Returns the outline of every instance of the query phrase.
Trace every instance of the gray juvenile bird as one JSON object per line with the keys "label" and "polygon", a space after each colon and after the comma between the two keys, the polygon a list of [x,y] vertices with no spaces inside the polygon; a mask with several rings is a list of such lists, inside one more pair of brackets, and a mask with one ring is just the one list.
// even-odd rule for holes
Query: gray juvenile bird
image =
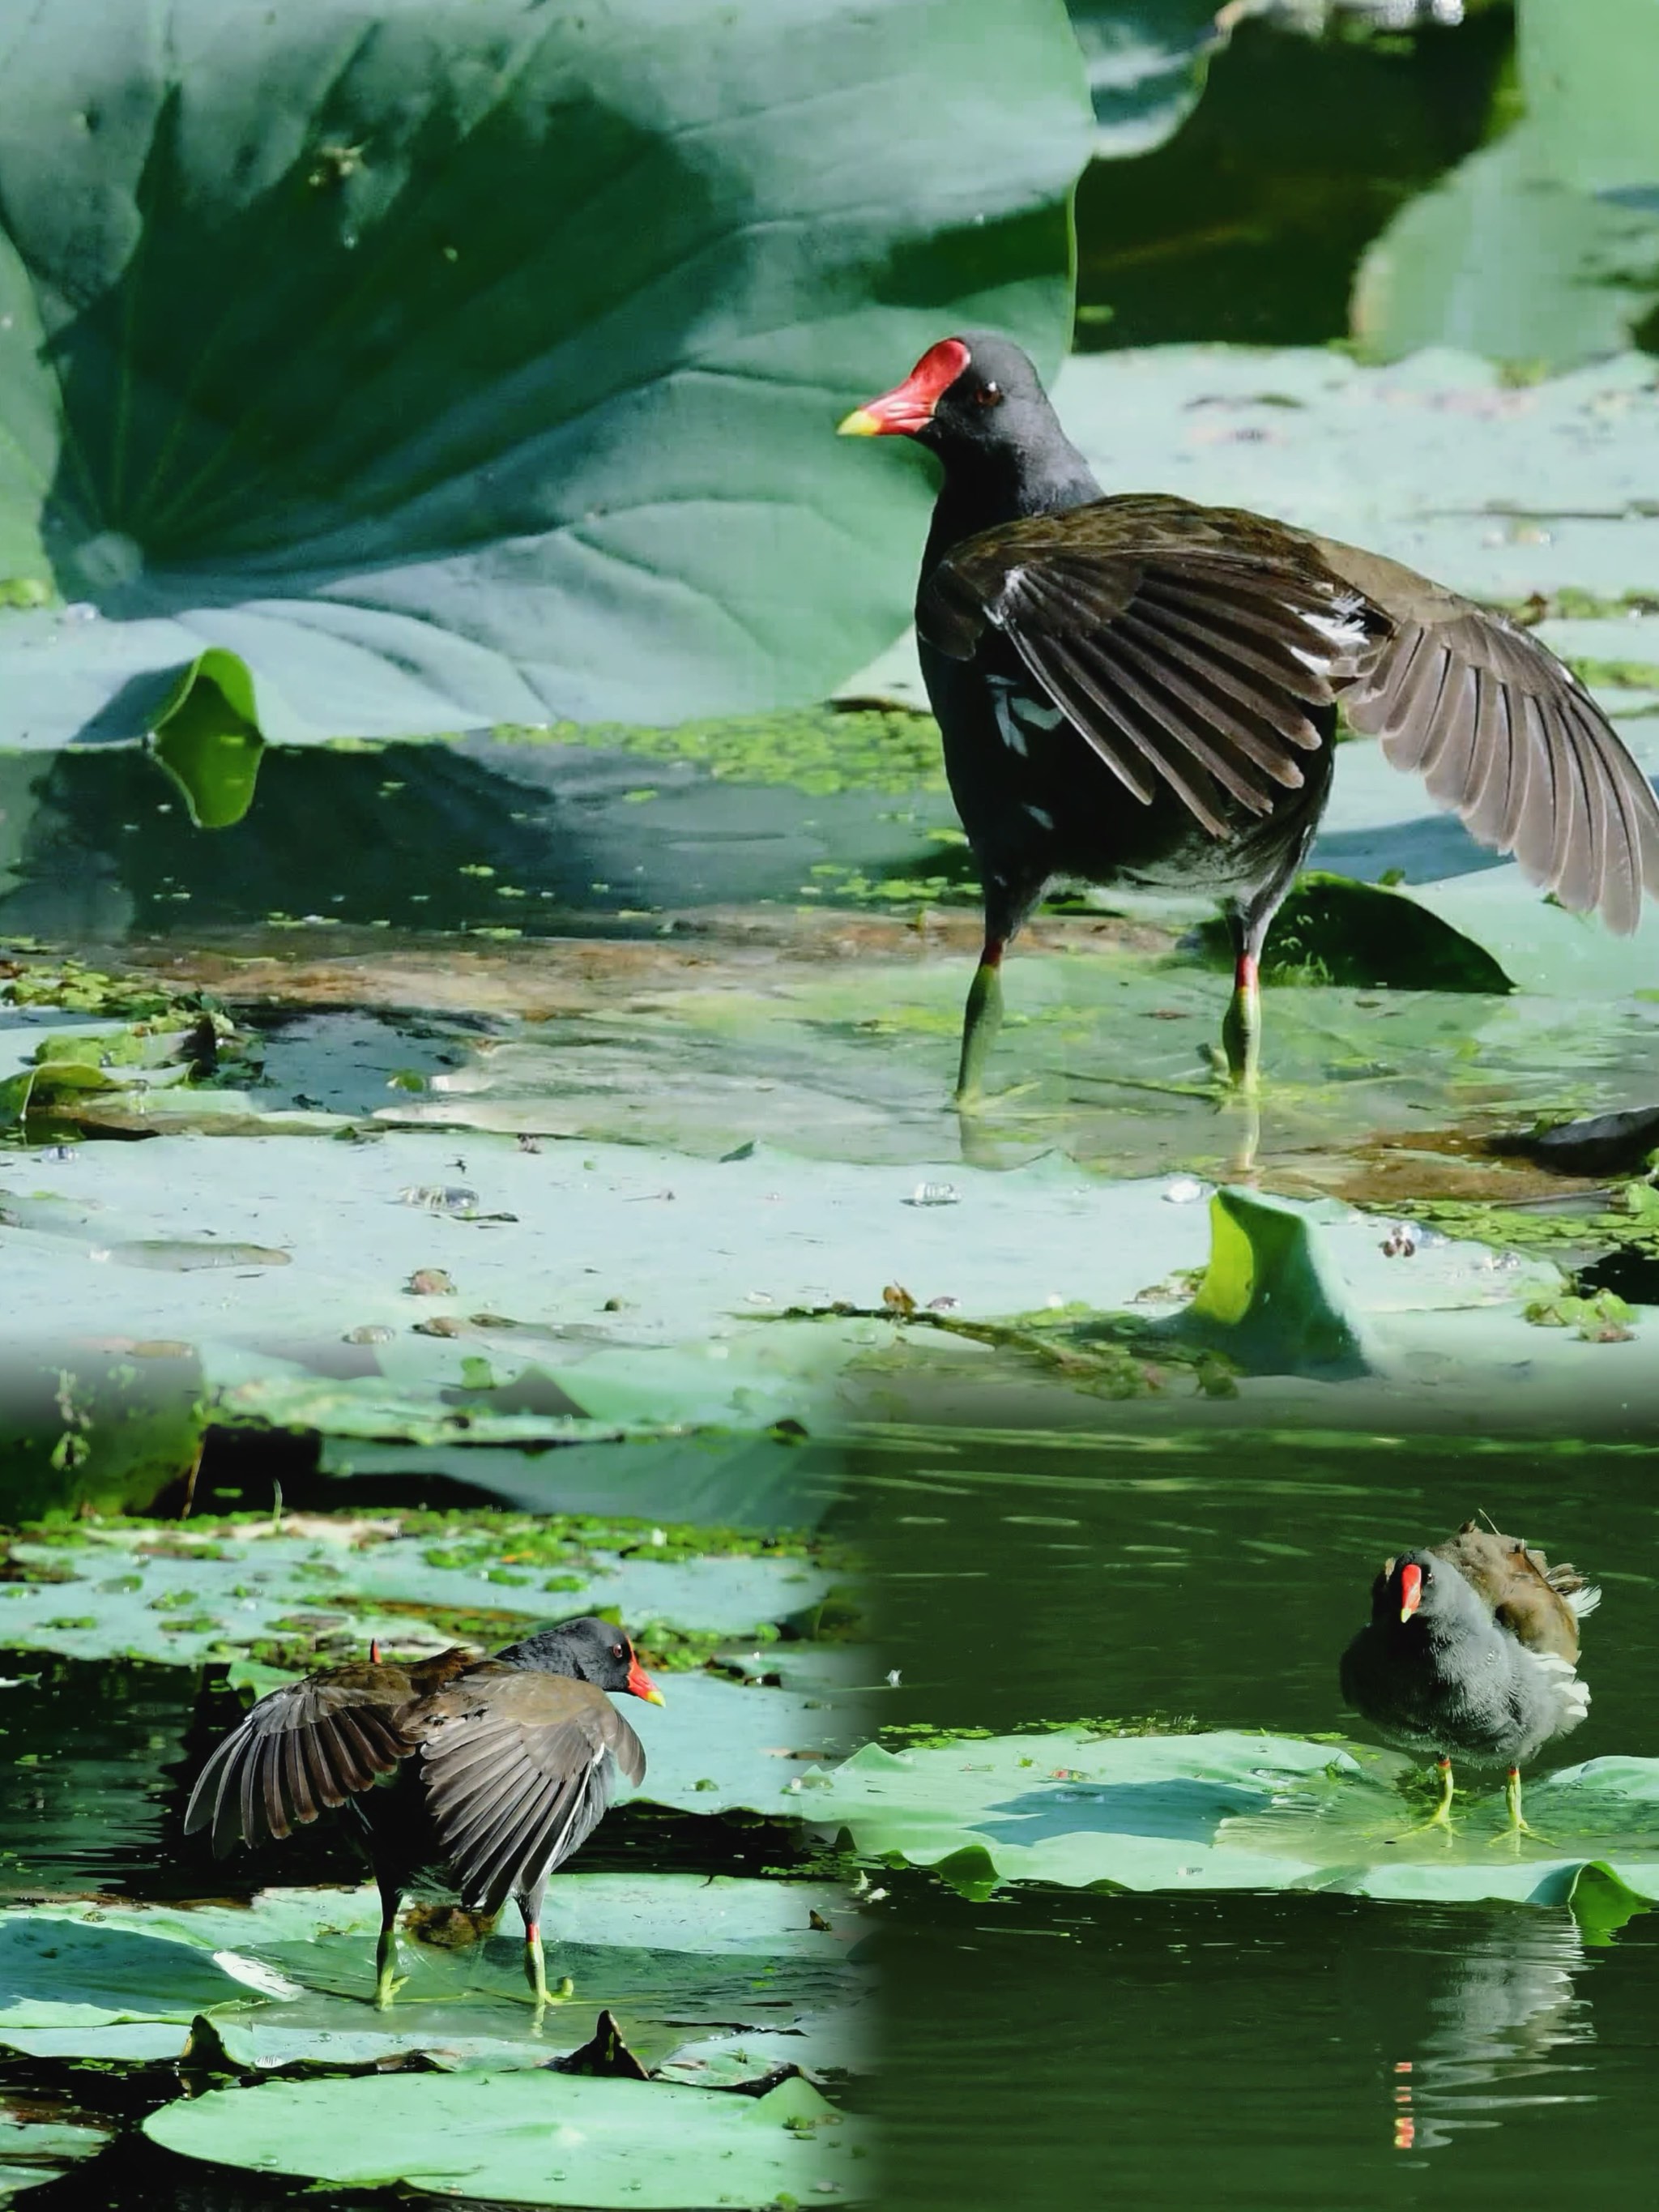
{"label": "gray juvenile bird", "polygon": [[1372,1619],[1349,1645],[1340,1662],[1343,1698],[1393,1744],[1437,1759],[1442,1792],[1429,1825],[1449,1827],[1454,1790],[1452,1757],[1479,1767],[1505,1766],[1509,1833],[1531,1832],[1522,1816],[1520,1769],[1553,1739],[1577,1727],[1587,1715],[1590,1692],[1577,1674],[1580,1620],[1599,1603],[1600,1593],[1568,1564],[1552,1567],[1540,1552],[1470,1521],[1442,1546],[1406,1551],[1388,1560],[1372,1587]]}

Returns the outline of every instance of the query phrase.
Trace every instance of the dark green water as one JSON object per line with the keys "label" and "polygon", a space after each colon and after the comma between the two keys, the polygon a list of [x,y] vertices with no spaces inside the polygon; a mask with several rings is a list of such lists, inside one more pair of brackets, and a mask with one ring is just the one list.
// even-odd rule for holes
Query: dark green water
{"label": "dark green water", "polygon": [[[883,1941],[892,2059],[879,2093],[890,2131],[889,2202],[969,2211],[1002,2206],[1510,2206],[1523,2191],[1608,2206],[1646,2201],[1659,2142],[1650,2081],[1659,2033],[1659,1915],[1642,1915],[1597,1948],[1564,1910],[1393,1903],[1321,1894],[1106,1895],[1020,1885],[973,1903],[928,1875],[895,1876]],[[1215,1727],[1367,1734],[1337,1694],[1337,1655],[1366,1613],[1369,1578],[1389,1548],[1441,1536],[1476,1509],[1594,1572],[1606,1595],[1584,1637],[1591,1717],[1541,1768],[1611,1753],[1652,1753],[1659,1737],[1655,1453],[1222,1438],[1200,1447],[911,1434],[870,1445],[854,1463],[886,1645],[902,1679],[884,1711],[890,1722],[1011,1729],[1050,1718],[1164,1715]]]}

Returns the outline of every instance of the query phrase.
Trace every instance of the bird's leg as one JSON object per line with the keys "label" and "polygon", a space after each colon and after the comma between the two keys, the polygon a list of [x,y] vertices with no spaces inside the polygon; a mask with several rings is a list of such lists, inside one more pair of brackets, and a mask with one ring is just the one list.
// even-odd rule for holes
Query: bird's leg
{"label": "bird's leg", "polygon": [[1520,1837],[1525,1835],[1541,1842],[1547,1841],[1528,1825],[1522,1814],[1522,1790],[1519,1767],[1512,1765],[1508,1768],[1505,1788],[1505,1803],[1508,1818],[1506,1827],[1492,1840],[1493,1844],[1512,1842],[1518,1847]]}
{"label": "bird's leg", "polygon": [[[374,1831],[370,1829],[372,1862],[381,1902],[381,1923],[376,1957],[376,1978],[374,2002],[378,2009],[386,2009],[407,1978],[397,1974],[398,1960],[396,1923],[403,1892],[401,1867],[374,1847]],[[368,1817],[354,1800],[354,1808],[366,1822]]]}
{"label": "bird's leg", "polygon": [[527,1918],[525,1923],[525,1966],[534,2002],[535,2025],[539,2025],[549,2000],[544,1949],[538,1921]]}
{"label": "bird's leg", "polygon": [[1001,1026],[1004,1008],[1000,970],[1006,947],[1005,939],[988,933],[966,1002],[955,1103],[960,1110],[974,1111],[981,1100],[981,1072]]}
{"label": "bird's leg", "polygon": [[1451,1811],[1455,1794],[1452,1765],[1449,1757],[1443,1756],[1436,1761],[1439,1784],[1439,1796],[1433,1811],[1427,1820],[1404,1832],[1401,1836],[1389,1838],[1389,1842],[1400,1842],[1431,1829],[1439,1829],[1449,1839],[1454,1831]]}
{"label": "bird's leg", "polygon": [[1242,944],[1237,953],[1234,990],[1223,1025],[1222,1037],[1229,1082],[1234,1089],[1249,1097],[1260,1087],[1261,1008],[1258,961],[1255,952]]}
{"label": "bird's leg", "polygon": [[383,1919],[377,1949],[374,2004],[380,2009],[388,2008],[395,1994],[407,1978],[398,1976],[396,1972],[398,1960],[395,1927],[398,1900],[394,1896],[387,1905],[383,1905]]}
{"label": "bird's leg", "polygon": [[533,2027],[539,2028],[548,2002],[566,2001],[575,1994],[574,1981],[567,1975],[550,1991],[546,1976],[544,1954],[538,1918],[525,1915],[525,1968],[533,2002]]}

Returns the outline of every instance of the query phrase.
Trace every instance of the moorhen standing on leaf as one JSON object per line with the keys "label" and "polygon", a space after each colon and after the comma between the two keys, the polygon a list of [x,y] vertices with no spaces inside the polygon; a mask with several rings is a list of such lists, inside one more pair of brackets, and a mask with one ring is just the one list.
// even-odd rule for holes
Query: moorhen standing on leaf
{"label": "moorhen standing on leaf", "polygon": [[625,1692],[659,1705],[663,1701],[619,1627],[586,1616],[538,1632],[484,1660],[459,1648],[406,1665],[382,1660],[374,1644],[368,1661],[324,1670],[264,1696],[210,1757],[193,1788],[185,1814],[186,1833],[210,1826],[215,1854],[285,1836],[326,1808],[349,1807],[372,1864],[383,1903],[374,2002],[384,2008],[397,1990],[395,1923],[403,1893],[425,1872],[448,1869],[465,1905],[493,1914],[512,1895],[524,1917],[526,1972],[539,2016],[549,1998],[538,1919],[548,1878],[588,1837],[612,1801],[618,1769],[636,1784],[646,1772],[643,1747],[605,1693]]}
{"label": "moorhen standing on leaf", "polygon": [[922,561],[916,615],[921,665],[943,738],[949,783],[982,878],[986,935],[964,1020],[957,1097],[971,1106],[1001,1014],[1000,967],[1006,947],[1054,878],[1212,892],[1226,903],[1236,953],[1235,988],[1223,1036],[1231,1081],[1253,1089],[1259,1061],[1258,963],[1267,928],[1311,842],[1328,796],[1338,696],[1355,731],[1380,738],[1390,763],[1423,775],[1431,797],[1574,912],[1596,909],[1615,933],[1636,927],[1644,888],[1659,891],[1659,806],[1646,780],[1581,683],[1527,630],[1391,561],[1256,514],[1154,494],[1108,497],[1062,430],[1030,361],[1006,338],[972,332],[936,343],[900,386],[844,418],[843,434],[907,434],[933,452],[945,471]]}
{"label": "moorhen standing on leaf", "polygon": [[1549,1741],[1577,1727],[1587,1716],[1590,1692],[1577,1675],[1580,1620],[1599,1603],[1600,1594],[1569,1564],[1553,1567],[1535,1548],[1470,1521],[1443,1545],[1401,1553],[1386,1562],[1372,1589],[1372,1618],[1344,1653],[1340,1674],[1343,1697],[1392,1743],[1437,1757],[1442,1792],[1428,1826],[1450,1826],[1453,1754],[1479,1766],[1505,1765],[1509,1834],[1532,1833],[1522,1816],[1519,1769]]}

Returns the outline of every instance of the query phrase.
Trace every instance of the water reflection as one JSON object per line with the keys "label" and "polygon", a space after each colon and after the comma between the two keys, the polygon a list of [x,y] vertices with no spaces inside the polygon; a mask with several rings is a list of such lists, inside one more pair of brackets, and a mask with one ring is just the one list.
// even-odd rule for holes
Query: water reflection
{"label": "water reflection", "polygon": [[1595,2102],[1593,2091],[1570,2089],[1564,2080],[1584,2068],[1553,2054],[1595,2041],[1589,2001],[1577,1990],[1575,1978],[1589,1963],[1578,1926],[1568,1914],[1508,1913],[1493,1917],[1444,1959],[1444,1986],[1428,2001],[1436,2024],[1407,2055],[1393,2061],[1391,2124],[1395,2149],[1423,2153],[1444,2148],[1461,2132],[1499,2128],[1507,2114],[1522,2106]]}

